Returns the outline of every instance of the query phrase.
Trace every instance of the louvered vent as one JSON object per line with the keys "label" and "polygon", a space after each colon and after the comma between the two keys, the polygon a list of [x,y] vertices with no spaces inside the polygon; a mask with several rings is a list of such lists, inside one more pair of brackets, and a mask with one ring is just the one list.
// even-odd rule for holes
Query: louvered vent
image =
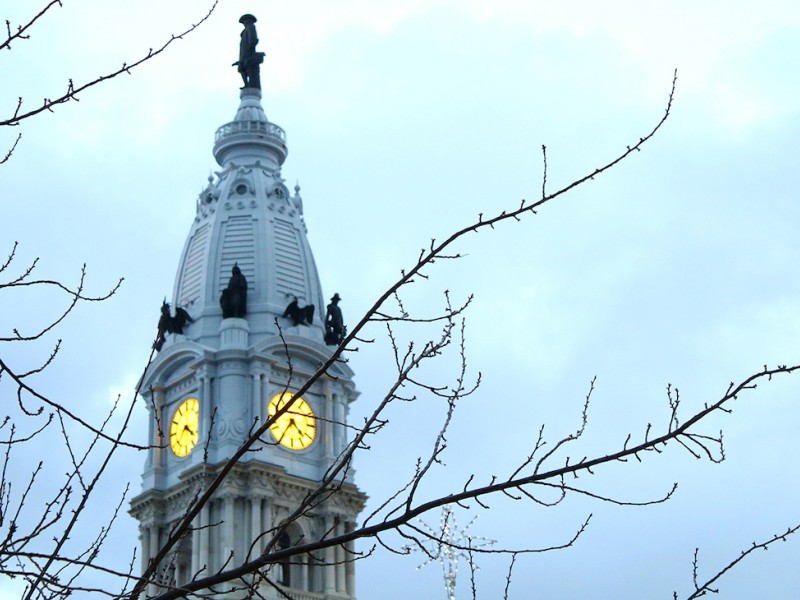
{"label": "louvered vent", "polygon": [[302,300],[308,301],[308,297],[306,292],[305,277],[301,256],[301,250],[297,232],[292,223],[276,218],[274,227],[275,239],[276,287],[279,294],[296,296]]}
{"label": "louvered vent", "polygon": [[220,268],[218,294],[228,285],[233,265],[237,263],[248,283],[248,292],[252,292],[255,288],[254,284],[255,278],[255,257],[254,230],[252,217],[248,216],[232,217],[224,224],[224,231],[222,247],[220,258]]}
{"label": "louvered vent", "polygon": [[204,258],[207,253],[207,247],[210,227],[207,223],[197,228],[191,240],[186,257],[186,262],[182,271],[182,280],[179,289],[178,305],[182,307],[189,307],[196,301],[200,299],[202,287]]}

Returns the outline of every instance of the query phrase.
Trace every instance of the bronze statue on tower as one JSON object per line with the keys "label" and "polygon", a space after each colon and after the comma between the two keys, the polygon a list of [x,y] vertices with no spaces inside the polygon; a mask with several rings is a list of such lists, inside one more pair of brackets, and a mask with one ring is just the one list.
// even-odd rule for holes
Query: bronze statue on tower
{"label": "bronze statue on tower", "polygon": [[247,280],[236,263],[232,268],[232,274],[229,280],[228,286],[223,290],[220,299],[220,304],[223,314],[223,319],[232,318],[244,318],[247,313]]}
{"label": "bronze statue on tower", "polygon": [[237,62],[233,63],[233,66],[237,66],[244,83],[243,88],[250,88],[261,89],[260,80],[260,66],[264,59],[265,53],[256,51],[256,47],[259,41],[257,35],[255,25],[256,17],[250,14],[245,14],[239,20],[244,26],[241,36],[239,58]]}

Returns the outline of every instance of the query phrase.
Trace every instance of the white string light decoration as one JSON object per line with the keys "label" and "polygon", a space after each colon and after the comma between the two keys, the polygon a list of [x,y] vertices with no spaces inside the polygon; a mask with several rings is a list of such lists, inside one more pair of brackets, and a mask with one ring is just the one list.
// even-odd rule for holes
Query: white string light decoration
{"label": "white string light decoration", "polygon": [[470,536],[467,531],[477,519],[477,515],[462,529],[458,528],[454,512],[451,507],[443,507],[442,510],[439,529],[434,529],[421,520],[417,521],[430,537],[424,542],[420,542],[420,546],[404,546],[409,552],[424,552],[429,558],[417,567],[418,570],[434,561],[441,561],[443,568],[445,588],[447,600],[455,600],[456,583],[459,559],[463,559],[471,566],[471,570],[476,571],[480,568],[473,562],[469,549],[484,548],[493,545],[496,541],[478,536]]}

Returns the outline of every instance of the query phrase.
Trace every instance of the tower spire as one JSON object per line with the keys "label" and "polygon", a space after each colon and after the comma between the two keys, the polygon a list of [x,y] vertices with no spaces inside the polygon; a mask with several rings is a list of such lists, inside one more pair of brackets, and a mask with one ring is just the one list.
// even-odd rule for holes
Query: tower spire
{"label": "tower spire", "polygon": [[258,39],[255,27],[256,18],[250,14],[245,14],[239,20],[244,26],[241,36],[239,60],[232,65],[237,67],[244,84],[240,92],[240,104],[233,121],[229,122],[218,129],[215,136],[214,156],[220,166],[225,167],[231,163],[240,164],[253,164],[257,161],[273,170],[278,170],[285,160],[288,152],[285,133],[281,127],[269,122],[261,104],[260,66],[263,62],[265,53],[256,51]]}

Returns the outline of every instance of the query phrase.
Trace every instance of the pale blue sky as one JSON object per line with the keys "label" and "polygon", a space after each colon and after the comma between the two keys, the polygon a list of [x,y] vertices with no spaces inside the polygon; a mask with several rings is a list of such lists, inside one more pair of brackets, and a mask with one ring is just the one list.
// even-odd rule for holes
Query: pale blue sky
{"label": "pale blue sky", "polygon": [[[444,288],[457,297],[475,293],[467,324],[469,368],[484,375],[481,389],[456,416],[446,468],[434,473],[428,492],[460,488],[471,472],[481,481],[510,472],[527,453],[541,422],[554,438],[574,431],[591,377],[598,376],[586,440],[570,456],[616,451],[628,434],[667,421],[666,384],[678,386],[687,410],[715,400],[728,386],[767,364],[797,364],[800,318],[798,174],[800,11],[794,2],[562,2],[467,1],[258,3],[223,0],[209,23],[151,64],[23,125],[23,138],[11,162],[2,167],[2,252],[18,239],[21,261],[39,255],[41,276],[74,280],[86,261],[90,290],[100,292],[125,276],[120,294],[101,306],[82,306],[61,329],[63,355],[40,384],[88,415],[130,391],[148,354],[161,300],[170,295],[177,261],[194,214],[195,198],[216,166],[211,153],[214,130],[235,114],[240,81],[234,68],[242,12],[258,15],[265,111],[288,135],[289,157],[282,171],[290,186],[301,183],[309,234],[326,294],[340,293],[346,320],[352,322],[433,237],[541,194],[541,145],[548,147],[548,188],[553,190],[605,162],[648,131],[662,114],[675,67],[679,75],[673,115],[655,139],[614,171],[542,209],[538,216],[465,239],[458,247],[467,258],[435,265],[430,281],[409,291],[408,303],[423,311],[440,306]],[[753,543],[800,522],[800,477],[796,464],[799,382],[795,377],[764,386],[738,402],[732,415],[712,421],[705,432],[725,431],[728,460],[719,467],[696,461],[677,447],[643,462],[600,469],[586,487],[633,501],[658,496],[679,480],[678,494],[667,505],[624,509],[573,498],[554,510],[497,498],[470,530],[510,548],[562,543],[591,511],[593,523],[573,549],[519,560],[511,598],[670,598],[690,590],[693,549],[700,546],[701,572],[712,573]],[[202,2],[67,1],[0,60],[1,104],[10,112],[20,94],[28,102],[59,93],[69,77],[84,80],[129,61],[203,14]],[[357,461],[357,483],[378,504],[426,450],[442,407],[429,400],[397,409],[383,439]],[[720,583],[721,598],[796,598],[800,589],[800,537],[752,558]],[[437,565],[418,570],[419,556],[402,559],[381,552],[358,566],[359,599],[444,598]],[[361,397],[352,409],[355,422],[370,409],[389,373],[389,349],[380,344],[352,358]],[[479,598],[498,598],[503,590],[506,559],[481,559]],[[29,323],[31,305],[47,310],[49,298],[26,298],[24,303],[3,299],[3,330]],[[129,482],[138,487],[143,455],[122,456],[108,496]],[[126,516],[113,542],[122,556],[135,541],[135,522]],[[144,409],[131,436],[144,440]],[[23,362],[47,350],[14,351]],[[14,21],[24,3],[0,11]],[[15,132],[0,132],[4,146]]]}

